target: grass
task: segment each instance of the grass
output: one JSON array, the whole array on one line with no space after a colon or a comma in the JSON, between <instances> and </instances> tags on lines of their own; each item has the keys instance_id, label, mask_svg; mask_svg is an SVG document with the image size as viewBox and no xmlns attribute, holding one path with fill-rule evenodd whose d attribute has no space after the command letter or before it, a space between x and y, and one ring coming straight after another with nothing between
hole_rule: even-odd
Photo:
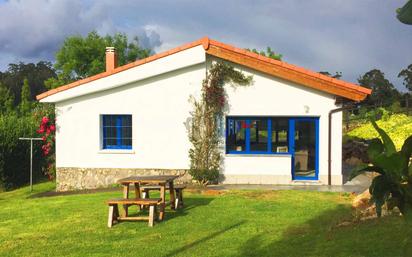
<instances>
[{"instance_id":1,"label":"grass","mask_svg":"<svg viewBox=\"0 0 412 257\"><path fill-rule=\"evenodd\" d=\"M400 217L391 217L363 222L341 227L336 225L351 218L350 196L336 193L293 191L230 191L220 195L209 195L198 193L185 193L185 209L173 212L168 209L165 221L157 224L152 228L148 227L146 222L123 222L110 229L106 227L107 212L106 199L121 196L120 191L36 198L31 198L28 187L0 194L0 256L198 256L409 256L404 251L407 228ZM34 186L34 194L53 190L53 183L43 183Z\"/></svg>"}]
</instances>

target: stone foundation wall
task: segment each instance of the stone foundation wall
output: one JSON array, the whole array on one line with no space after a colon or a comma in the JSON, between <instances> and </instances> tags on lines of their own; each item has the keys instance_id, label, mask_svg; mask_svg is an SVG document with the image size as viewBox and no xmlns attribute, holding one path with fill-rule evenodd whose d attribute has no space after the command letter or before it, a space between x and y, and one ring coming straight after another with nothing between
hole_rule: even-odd
<instances>
[{"instance_id":1,"label":"stone foundation wall","mask_svg":"<svg viewBox=\"0 0 412 257\"><path fill-rule=\"evenodd\" d=\"M56 169L56 191L65 191L85 189L91 189L107 187L116 183L118 179L130 176L143 175L177 175L181 176L176 180L176 183L189 183L192 181L191 177L188 173L188 170L162 169L131 169L97 168L83 168L61 167Z\"/></svg>"}]
</instances>

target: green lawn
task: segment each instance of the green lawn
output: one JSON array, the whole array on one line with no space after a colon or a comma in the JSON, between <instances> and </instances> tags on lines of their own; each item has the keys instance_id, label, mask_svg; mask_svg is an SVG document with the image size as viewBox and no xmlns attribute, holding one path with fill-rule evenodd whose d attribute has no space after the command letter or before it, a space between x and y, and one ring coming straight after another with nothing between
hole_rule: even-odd
<instances>
[{"instance_id":1,"label":"green lawn","mask_svg":"<svg viewBox=\"0 0 412 257\"><path fill-rule=\"evenodd\" d=\"M168 209L165 221L157 224L152 228L148 227L146 222L123 222L110 229L106 227L108 207L104 203L106 199L121 196L120 191L78 195L31 198L27 188L0 194L0 256L193 256L403 256L407 227L399 217L392 217L369 221L344 227L335 226L351 216L350 197L341 194L297 191L231 191L221 195L206 195L198 193L185 193L185 210L173 212ZM53 183L45 183L34 186L35 193L53 190Z\"/></svg>"}]
</instances>

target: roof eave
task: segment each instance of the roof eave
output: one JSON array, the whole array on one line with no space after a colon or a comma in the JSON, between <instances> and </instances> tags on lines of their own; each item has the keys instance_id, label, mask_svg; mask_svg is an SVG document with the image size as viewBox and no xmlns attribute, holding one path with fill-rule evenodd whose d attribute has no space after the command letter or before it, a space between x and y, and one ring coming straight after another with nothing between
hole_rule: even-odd
<instances>
[{"instance_id":1,"label":"roof eave","mask_svg":"<svg viewBox=\"0 0 412 257\"><path fill-rule=\"evenodd\" d=\"M171 50L154 55L147 58L130 63L119 67L109 72L104 72L45 92L36 96L37 100L47 101L47 97L51 96L58 93L99 79L104 78L141 65L152 62L161 58L201 45L207 54L221 58L268 74L277 77L284 79L312 88L349 99L355 101L363 101L371 92L371 90L357 85L329 77L300 67L276 60L239 48L204 37L201 39L175 48Z\"/></svg>"},{"instance_id":2,"label":"roof eave","mask_svg":"<svg viewBox=\"0 0 412 257\"><path fill-rule=\"evenodd\" d=\"M371 92L371 90L363 87L336 79L292 65L241 49L215 41L211 40L209 48L206 52L210 55L233 62L261 72L290 81L312 88L343 97L358 102L364 100Z\"/></svg>"}]
</instances>

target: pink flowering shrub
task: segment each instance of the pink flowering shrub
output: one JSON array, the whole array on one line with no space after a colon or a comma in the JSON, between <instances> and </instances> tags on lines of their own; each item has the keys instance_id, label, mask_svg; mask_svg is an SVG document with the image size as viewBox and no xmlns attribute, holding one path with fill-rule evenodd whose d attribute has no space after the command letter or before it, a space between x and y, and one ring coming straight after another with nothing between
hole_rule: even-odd
<instances>
[{"instance_id":1,"label":"pink flowering shrub","mask_svg":"<svg viewBox=\"0 0 412 257\"><path fill-rule=\"evenodd\" d=\"M37 133L41 136L43 143L41 148L43 155L45 158L47 163L44 172L49 178L50 180L54 178L55 174L55 149L54 151L55 143L55 133L56 129L55 125L55 121L46 116L43 116Z\"/></svg>"}]
</instances>

